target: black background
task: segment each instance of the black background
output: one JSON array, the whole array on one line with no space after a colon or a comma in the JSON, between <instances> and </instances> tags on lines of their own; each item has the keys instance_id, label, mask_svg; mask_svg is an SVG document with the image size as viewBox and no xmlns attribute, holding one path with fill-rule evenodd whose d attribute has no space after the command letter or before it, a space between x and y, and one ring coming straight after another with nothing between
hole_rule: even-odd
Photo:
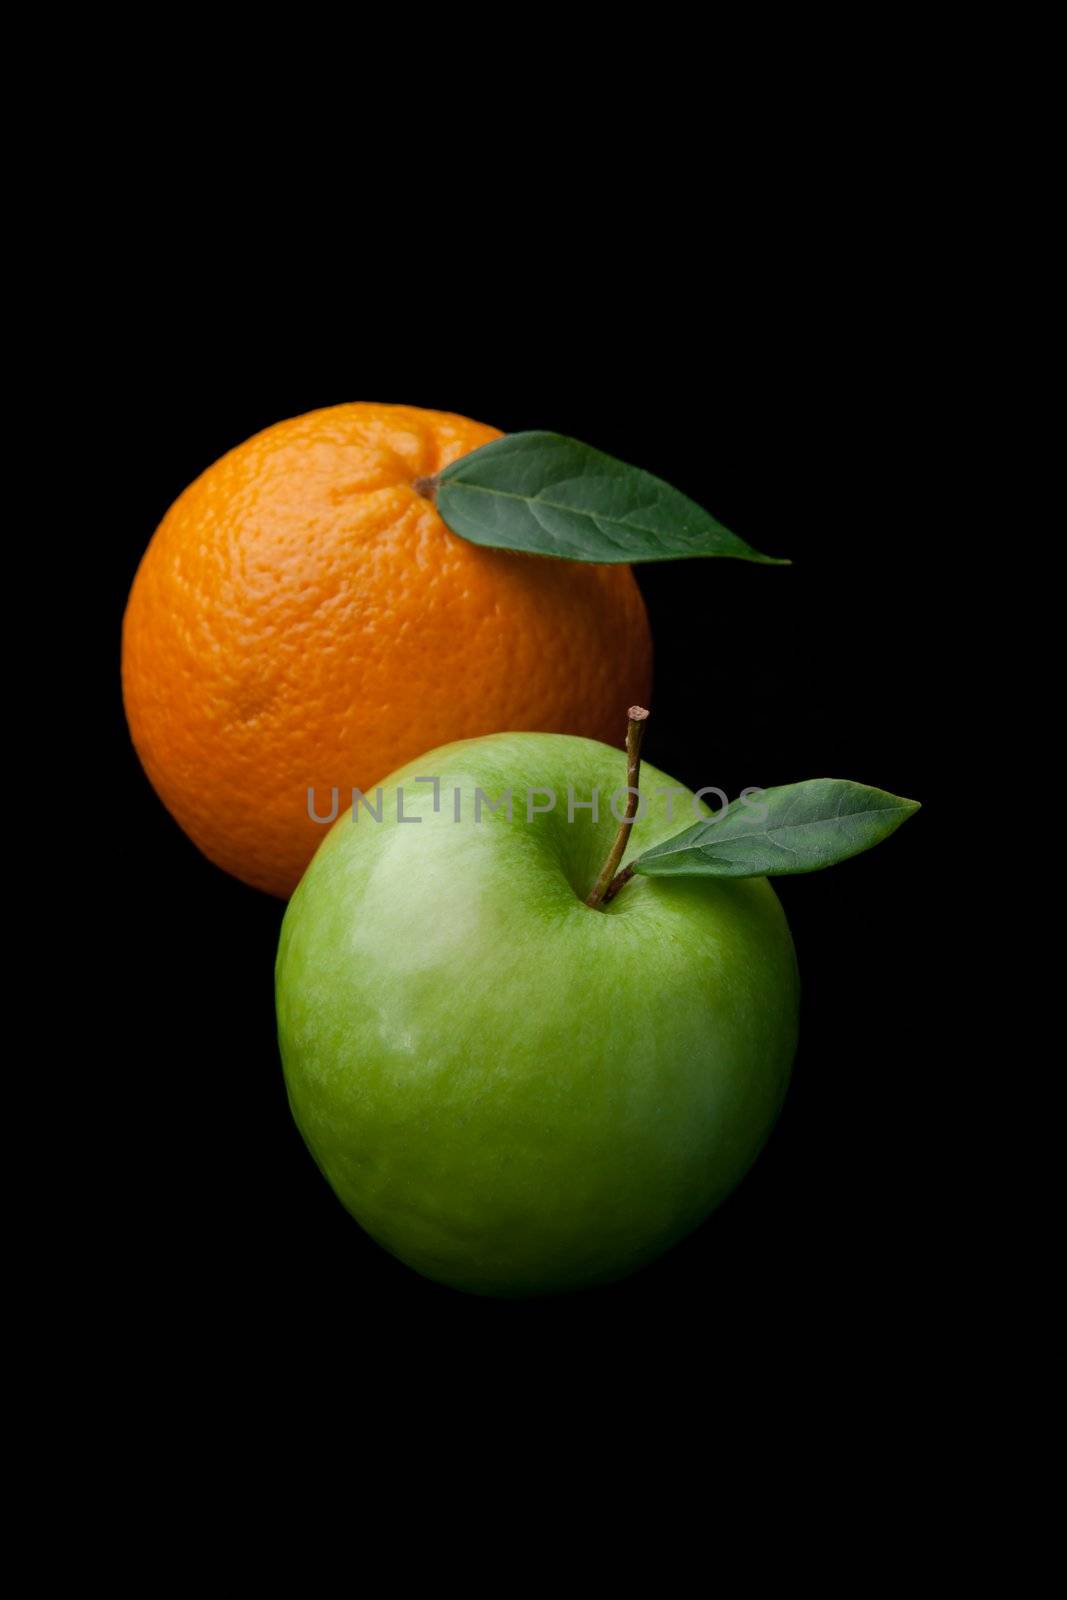
<instances>
[{"instance_id":1,"label":"black background","mask_svg":"<svg viewBox=\"0 0 1067 1600\"><path fill-rule=\"evenodd\" d=\"M493 1370L558 1354L595 1368L607 1350L624 1361L666 1351L684 1373L712 1352L756 1352L772 1374L804 1349L834 1363L879 1364L922 1330L930 1270L924 1138L914 1099L929 1050L928 989L937 967L937 918L929 906L935 739L929 708L939 669L930 570L947 538L925 491L930 369L916 372L907 307L891 312L873 287L848 293L836 282L784 306L771 293L712 309L694 292L638 322L588 305L533 325L522 310L465 313L462 337L381 317L373 327L301 330L273 343L177 330L163 309L127 335L111 376L124 399L121 432L95 487L110 509L102 560L109 617L105 668L110 707L107 818L120 871L106 886L111 1007L108 1020L119 1068L107 1113L113 1256L138 1340L162 1329L186 1351L281 1349L296 1359L326 1348L415 1342L425 1360L459 1347ZM278 419L348 399L380 399L460 411L509 431L542 426L572 435L668 478L760 550L793 557L789 569L714 560L638 567L657 650L647 758L688 785L765 786L820 775L846 776L923 800L927 808L878 850L827 873L778 883L797 946L803 986L802 1040L787 1104L769 1145L737 1193L687 1242L628 1282L594 1293L526 1305L477 1300L422 1281L364 1238L316 1172L287 1111L274 1030L272 966L283 906L220 873L197 853L157 801L128 742L119 689L119 633L125 598L144 547L174 496L223 451ZM911 551L927 544L923 580Z\"/></svg>"}]
</instances>

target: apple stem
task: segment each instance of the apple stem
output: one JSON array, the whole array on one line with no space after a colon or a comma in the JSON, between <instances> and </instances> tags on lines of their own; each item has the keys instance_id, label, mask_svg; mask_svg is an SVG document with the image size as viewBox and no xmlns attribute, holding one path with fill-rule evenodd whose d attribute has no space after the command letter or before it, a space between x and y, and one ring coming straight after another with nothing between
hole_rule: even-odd
<instances>
[{"instance_id":1,"label":"apple stem","mask_svg":"<svg viewBox=\"0 0 1067 1600\"><path fill-rule=\"evenodd\" d=\"M630 865L618 872L605 891L601 902L602 906L609 903L635 874L634 866Z\"/></svg>"},{"instance_id":2,"label":"apple stem","mask_svg":"<svg viewBox=\"0 0 1067 1600\"><path fill-rule=\"evenodd\" d=\"M641 706L631 706L628 711L626 750L628 764L627 779L628 794L625 813L607 859L585 903L589 908L595 908L614 897L634 873L631 867L618 874L619 865L628 843L631 826L639 805L638 787L641 745L649 712Z\"/></svg>"}]
</instances>

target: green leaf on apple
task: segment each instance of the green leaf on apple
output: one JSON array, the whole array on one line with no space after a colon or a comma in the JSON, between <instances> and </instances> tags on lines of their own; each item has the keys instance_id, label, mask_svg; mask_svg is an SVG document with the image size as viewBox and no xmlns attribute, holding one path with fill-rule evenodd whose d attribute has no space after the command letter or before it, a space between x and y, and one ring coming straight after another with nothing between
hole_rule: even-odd
<instances>
[{"instance_id":1,"label":"green leaf on apple","mask_svg":"<svg viewBox=\"0 0 1067 1600\"><path fill-rule=\"evenodd\" d=\"M685 495L658 478L577 441L552 432L524 431L493 441L450 464L426 486L432 490L440 516L452 531L478 545L593 563L629 563L723 555L766 564L790 564L756 551Z\"/></svg>"},{"instance_id":2,"label":"green leaf on apple","mask_svg":"<svg viewBox=\"0 0 1067 1600\"><path fill-rule=\"evenodd\" d=\"M635 873L651 876L712 876L738 878L798 874L821 870L876 846L919 809L919 803L847 780L819 779L756 792L725 807L715 818L703 821L649 850L629 864Z\"/></svg>"}]
</instances>

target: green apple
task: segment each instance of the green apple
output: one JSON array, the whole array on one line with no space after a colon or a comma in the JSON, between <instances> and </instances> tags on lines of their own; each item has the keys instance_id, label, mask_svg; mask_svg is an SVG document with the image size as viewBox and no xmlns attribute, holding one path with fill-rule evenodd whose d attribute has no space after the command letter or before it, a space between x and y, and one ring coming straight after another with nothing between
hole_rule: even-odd
<instances>
[{"instance_id":1,"label":"green apple","mask_svg":"<svg viewBox=\"0 0 1067 1600\"><path fill-rule=\"evenodd\" d=\"M478 1294L532 1297L615 1280L642 1266L691 1231L740 1182L772 1129L787 1086L796 1044L798 983L793 945L780 903L766 879L634 877L608 904L584 904L620 828L609 801L627 782L626 756L598 742L522 732L469 740L442 748L391 775L368 800L383 815L345 811L326 836L286 912L276 965L279 1038L291 1108L315 1160L345 1207L380 1245L429 1278ZM630 857L710 814L688 791L646 764L639 775L643 810L630 829ZM599 790L598 817L579 806Z\"/></svg>"}]
</instances>

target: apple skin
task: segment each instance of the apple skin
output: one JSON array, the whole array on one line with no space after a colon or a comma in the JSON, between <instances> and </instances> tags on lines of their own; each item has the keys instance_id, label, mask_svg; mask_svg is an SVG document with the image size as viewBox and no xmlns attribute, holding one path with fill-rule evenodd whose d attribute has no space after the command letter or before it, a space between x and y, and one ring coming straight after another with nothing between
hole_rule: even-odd
<instances>
[{"instance_id":1,"label":"apple skin","mask_svg":"<svg viewBox=\"0 0 1067 1600\"><path fill-rule=\"evenodd\" d=\"M542 1296L616 1280L651 1260L692 1230L740 1181L769 1135L786 1090L796 1045L798 983L793 945L781 905L767 881L635 877L602 909L584 905L618 828L608 801L626 782L626 755L600 743L568 736L516 733L463 741L430 753L383 780L383 822L342 810L287 907L275 969L280 1048L293 1116L320 1169L348 1210L378 1243L424 1276L479 1295ZM627 858L692 824L692 794L646 764L639 783L647 814L633 825ZM526 821L526 790L549 787L557 793L557 809ZM514 810L473 817L476 786L494 800L510 787ZM600 821L583 809L567 821L567 784L580 802L600 788ZM403 810L416 824L396 822L396 788L404 788ZM441 779L439 812L430 785L413 782L417 776ZM675 787L673 821L657 790ZM453 821L455 788L462 790L462 822Z\"/></svg>"}]
</instances>

